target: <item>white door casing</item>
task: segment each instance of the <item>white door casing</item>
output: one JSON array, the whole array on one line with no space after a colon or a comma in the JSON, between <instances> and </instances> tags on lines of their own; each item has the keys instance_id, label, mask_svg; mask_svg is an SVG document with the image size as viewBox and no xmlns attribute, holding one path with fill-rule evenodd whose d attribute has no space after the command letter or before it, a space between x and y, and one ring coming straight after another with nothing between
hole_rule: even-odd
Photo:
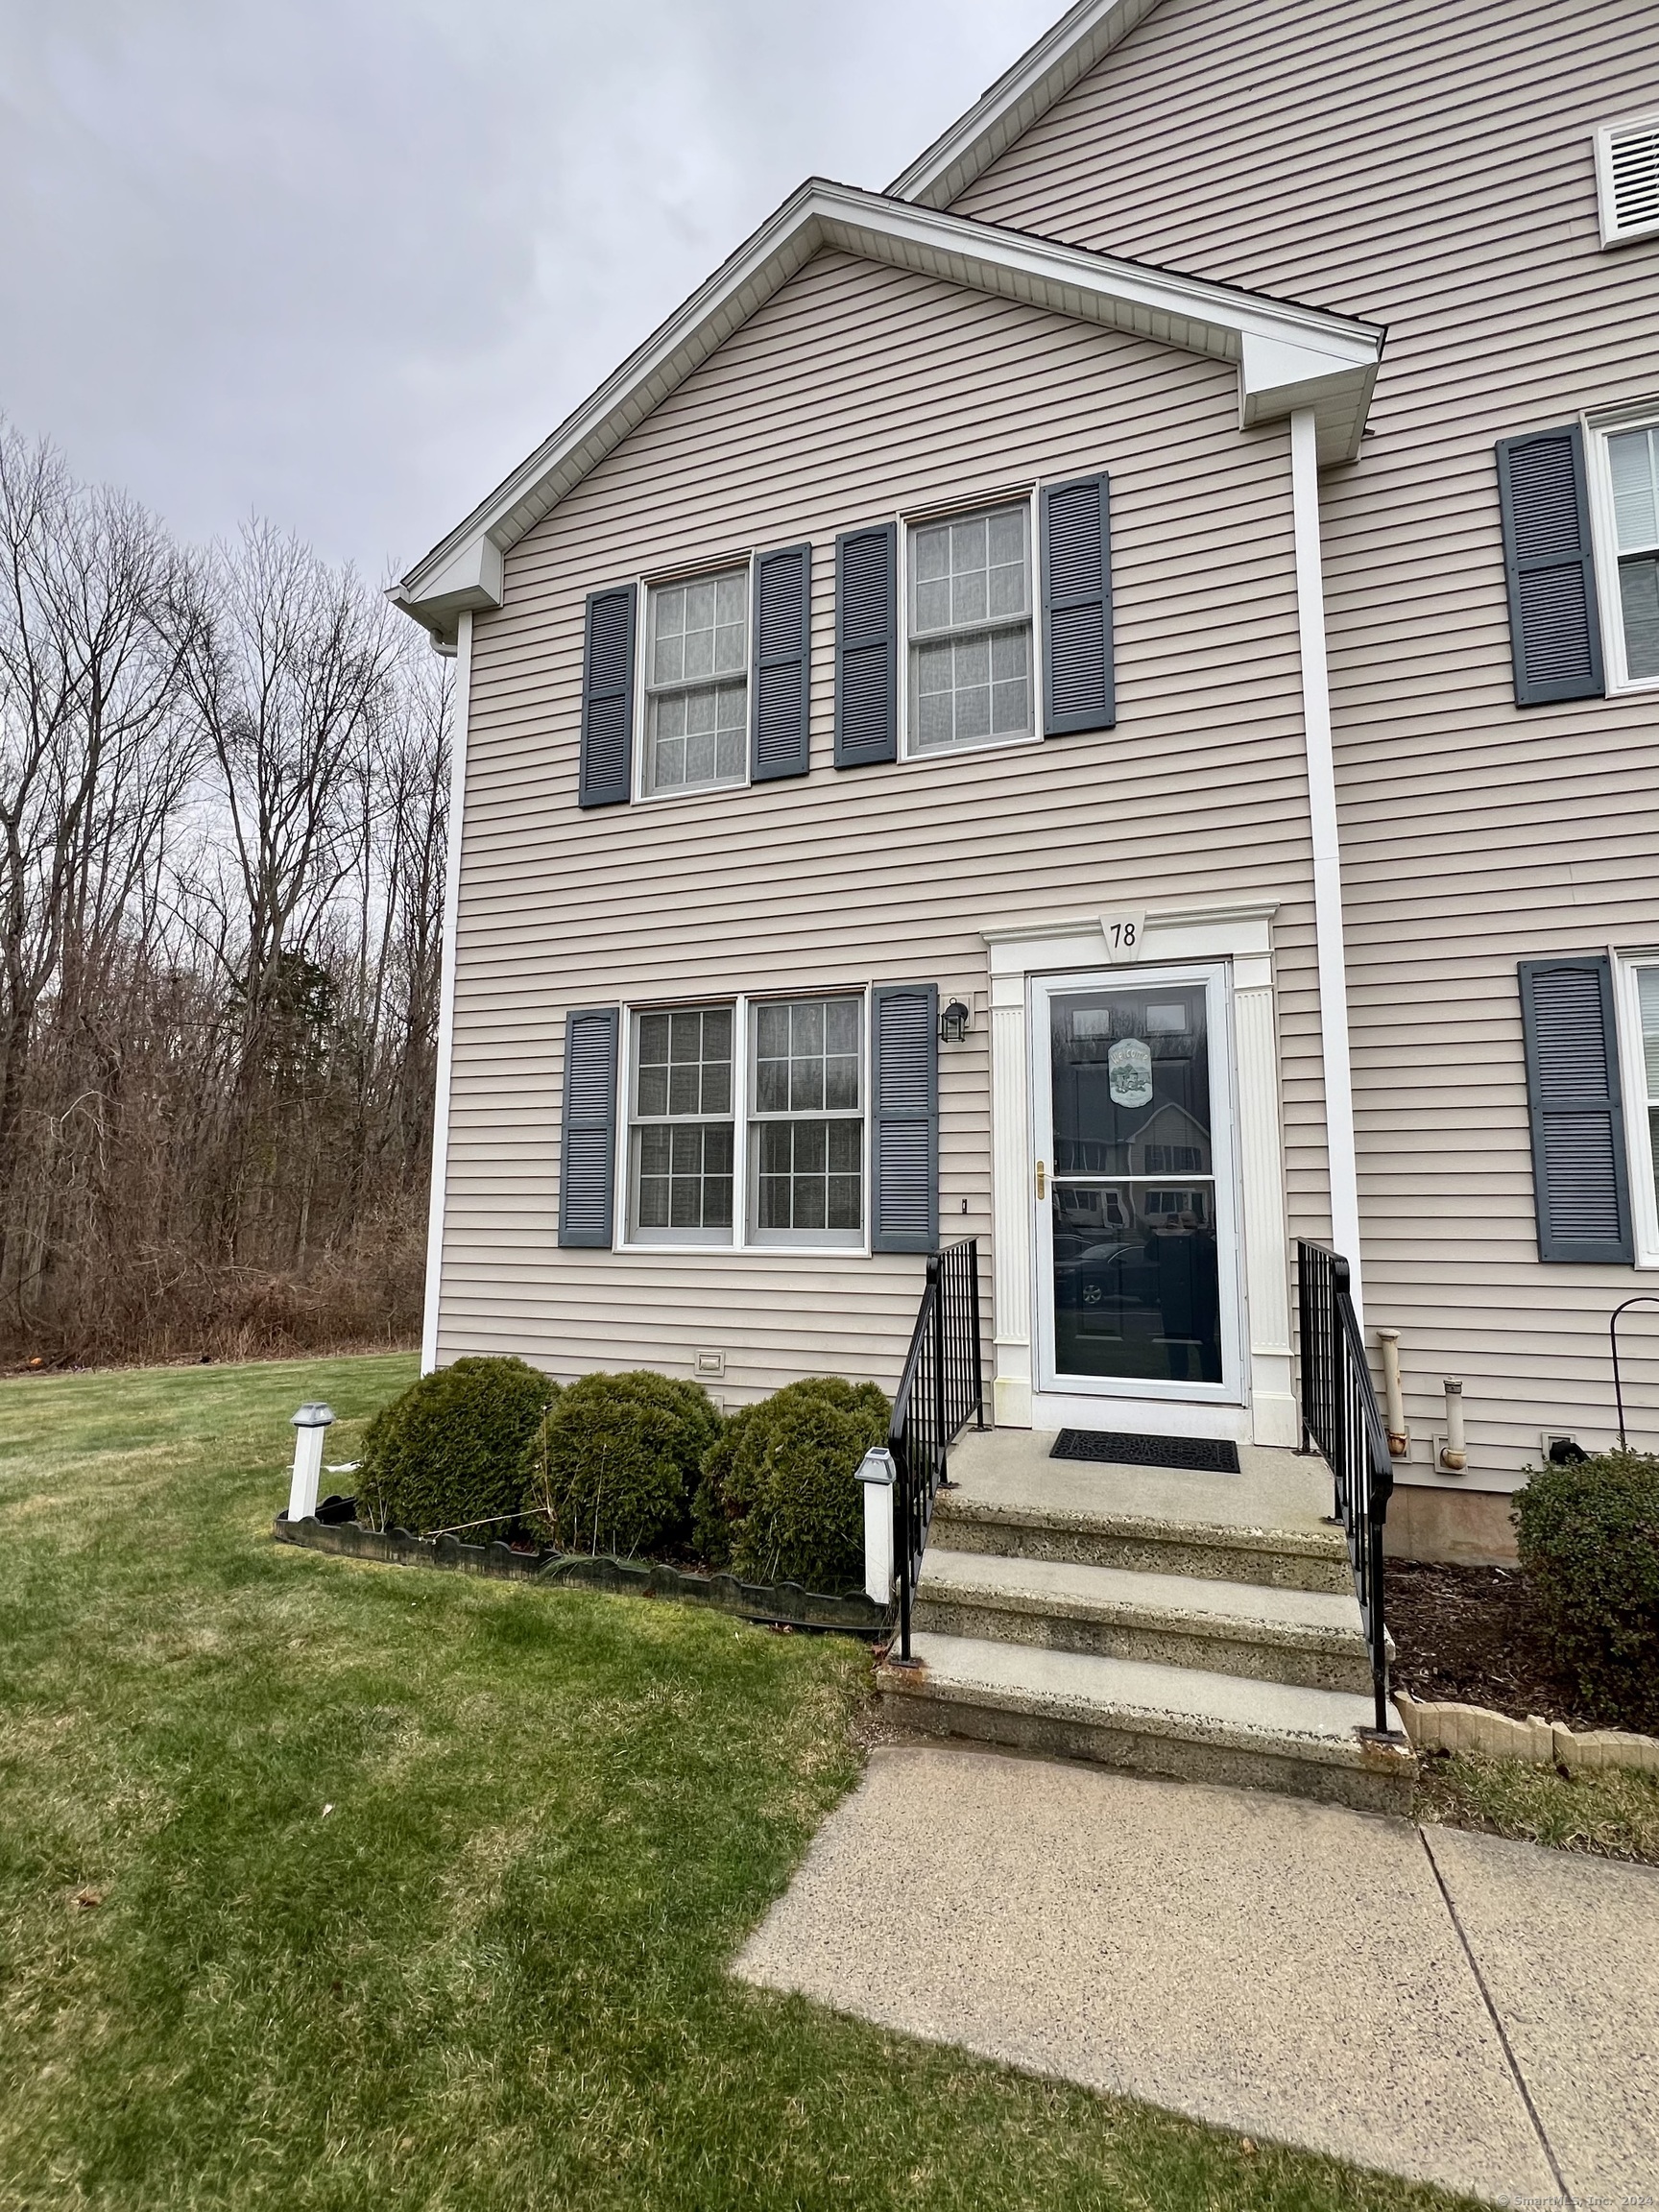
<instances>
[{"instance_id":1,"label":"white door casing","mask_svg":"<svg viewBox=\"0 0 1659 2212\"><path fill-rule=\"evenodd\" d=\"M1232 1435L1269 1445L1294 1446L1299 1432L1292 1381L1286 1214L1271 956L1271 925L1277 902L1251 902L1060 920L985 930L991 980L995 1418L1007 1427L1104 1426L1103 1409L1147 1432ZM1247 1406L1145 1399L1064 1398L1038 1388L1033 1355L1035 1257L1032 1231L1031 1033L1027 1008L1032 976L1118 968L1129 960L1148 968L1227 962L1232 981L1235 1116ZM1134 922L1132 950L1124 945L1126 918Z\"/></svg>"}]
</instances>

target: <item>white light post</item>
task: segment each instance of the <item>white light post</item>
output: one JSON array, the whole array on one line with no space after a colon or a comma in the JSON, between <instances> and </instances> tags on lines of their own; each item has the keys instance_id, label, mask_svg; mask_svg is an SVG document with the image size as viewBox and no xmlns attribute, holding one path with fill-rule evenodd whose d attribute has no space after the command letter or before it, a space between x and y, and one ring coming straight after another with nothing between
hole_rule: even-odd
<instances>
[{"instance_id":1,"label":"white light post","mask_svg":"<svg viewBox=\"0 0 1659 2212\"><path fill-rule=\"evenodd\" d=\"M325 1432L336 1417L326 1403L313 1402L302 1405L291 1419L297 1432L287 1521L291 1527L315 1516Z\"/></svg>"},{"instance_id":2,"label":"white light post","mask_svg":"<svg viewBox=\"0 0 1659 2212\"><path fill-rule=\"evenodd\" d=\"M892 1599L894 1573L894 1516L893 1486L896 1480L896 1466L891 1453L879 1447L868 1451L856 1471L856 1479L863 1487L865 1566L865 1591L873 1602L885 1607Z\"/></svg>"}]
</instances>

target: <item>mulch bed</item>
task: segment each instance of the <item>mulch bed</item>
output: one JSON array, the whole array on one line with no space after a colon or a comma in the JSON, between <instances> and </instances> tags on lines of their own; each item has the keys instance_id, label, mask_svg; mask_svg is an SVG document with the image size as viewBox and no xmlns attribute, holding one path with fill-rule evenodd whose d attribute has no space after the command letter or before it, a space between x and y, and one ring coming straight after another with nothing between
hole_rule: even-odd
<instances>
[{"instance_id":1,"label":"mulch bed","mask_svg":"<svg viewBox=\"0 0 1659 2212\"><path fill-rule=\"evenodd\" d=\"M1521 1719L1534 1715L1578 1728L1602 1724L1581 1714L1573 1688L1554 1671L1544 1645L1535 1603L1525 1575L1518 1569L1389 1561L1385 1585L1386 1621L1398 1649L1392 1678L1416 1700L1474 1704Z\"/></svg>"}]
</instances>

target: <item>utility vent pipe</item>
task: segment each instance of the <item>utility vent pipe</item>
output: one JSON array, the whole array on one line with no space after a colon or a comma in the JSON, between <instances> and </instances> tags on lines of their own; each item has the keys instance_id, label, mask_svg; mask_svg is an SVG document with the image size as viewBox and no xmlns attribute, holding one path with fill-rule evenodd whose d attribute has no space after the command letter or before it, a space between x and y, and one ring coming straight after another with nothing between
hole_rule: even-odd
<instances>
[{"instance_id":1,"label":"utility vent pipe","mask_svg":"<svg viewBox=\"0 0 1659 2212\"><path fill-rule=\"evenodd\" d=\"M1446 1406L1446 1438L1439 1455L1439 1465L1443 1471L1454 1474L1464 1473L1467 1463L1463 1403L1463 1385L1461 1380L1446 1379L1443 1384Z\"/></svg>"},{"instance_id":2,"label":"utility vent pipe","mask_svg":"<svg viewBox=\"0 0 1659 2212\"><path fill-rule=\"evenodd\" d=\"M1381 1329L1378 1333L1384 1379L1385 1411L1388 1450L1393 1458L1407 1456L1409 1440L1405 1418L1399 1358L1399 1332Z\"/></svg>"}]
</instances>

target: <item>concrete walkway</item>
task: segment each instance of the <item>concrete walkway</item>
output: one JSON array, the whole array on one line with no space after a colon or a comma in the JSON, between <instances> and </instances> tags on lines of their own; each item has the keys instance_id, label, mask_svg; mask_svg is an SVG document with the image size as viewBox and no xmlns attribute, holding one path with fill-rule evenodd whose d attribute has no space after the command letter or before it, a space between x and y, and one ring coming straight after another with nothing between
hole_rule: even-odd
<instances>
[{"instance_id":1,"label":"concrete walkway","mask_svg":"<svg viewBox=\"0 0 1659 2212\"><path fill-rule=\"evenodd\" d=\"M890 2028L1260 2135L1513 2205L1659 2200L1659 1872L1271 1795L950 1747L878 1748L860 1789L826 1822L792 1887L738 1957L735 1972Z\"/></svg>"}]
</instances>

